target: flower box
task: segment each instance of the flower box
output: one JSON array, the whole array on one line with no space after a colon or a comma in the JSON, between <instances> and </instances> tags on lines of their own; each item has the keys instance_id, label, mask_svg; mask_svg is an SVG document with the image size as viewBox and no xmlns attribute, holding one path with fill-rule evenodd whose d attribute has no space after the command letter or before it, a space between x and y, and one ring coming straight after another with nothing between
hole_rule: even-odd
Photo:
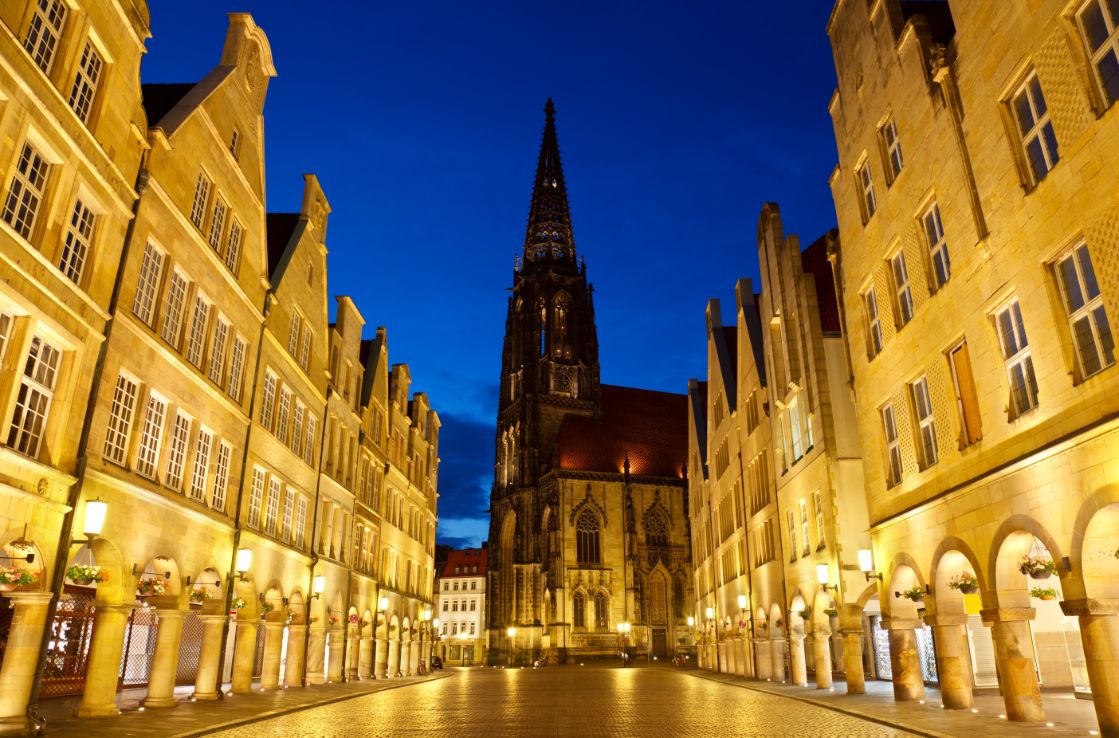
<instances>
[{"instance_id":1,"label":"flower box","mask_svg":"<svg viewBox=\"0 0 1119 738\"><path fill-rule=\"evenodd\" d=\"M1029 591L1032 597L1045 601L1050 601L1055 599L1057 595L1055 588L1035 587Z\"/></svg>"}]
</instances>

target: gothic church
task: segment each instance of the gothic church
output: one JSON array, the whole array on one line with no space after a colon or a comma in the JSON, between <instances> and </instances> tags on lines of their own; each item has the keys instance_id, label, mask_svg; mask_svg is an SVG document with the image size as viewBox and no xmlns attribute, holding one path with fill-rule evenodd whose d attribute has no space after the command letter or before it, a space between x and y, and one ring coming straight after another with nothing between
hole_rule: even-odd
<instances>
[{"instance_id":1,"label":"gothic church","mask_svg":"<svg viewBox=\"0 0 1119 738\"><path fill-rule=\"evenodd\" d=\"M489 660L491 664L526 663L539 658L551 663L591 657L618 656L623 646L631 656L665 657L692 646L686 619L692 596L689 532L686 492L687 396L601 384L592 289L575 245L555 125L555 110L549 99L523 252L515 268L504 337L491 506L488 617Z\"/></svg>"}]
</instances>

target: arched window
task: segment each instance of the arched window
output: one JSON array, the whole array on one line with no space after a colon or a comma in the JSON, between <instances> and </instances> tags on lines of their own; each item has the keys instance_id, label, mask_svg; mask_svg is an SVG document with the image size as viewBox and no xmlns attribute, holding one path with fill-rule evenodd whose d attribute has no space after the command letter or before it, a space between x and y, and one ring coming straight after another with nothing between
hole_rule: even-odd
<instances>
[{"instance_id":1,"label":"arched window","mask_svg":"<svg viewBox=\"0 0 1119 738\"><path fill-rule=\"evenodd\" d=\"M598 517L589 509L584 509L577 518L576 529L577 559L579 563L587 563L596 564L600 563L600 534Z\"/></svg>"},{"instance_id":2,"label":"arched window","mask_svg":"<svg viewBox=\"0 0 1119 738\"><path fill-rule=\"evenodd\" d=\"M561 294L556 300L553 311L553 350L556 356L570 356L570 351L567 345L567 336L568 328L567 323L570 301L566 295Z\"/></svg>"},{"instance_id":3,"label":"arched window","mask_svg":"<svg viewBox=\"0 0 1119 738\"><path fill-rule=\"evenodd\" d=\"M539 342L540 340L539 352L540 356L546 356L546 347L547 319L545 301L541 298L538 302L539 322Z\"/></svg>"},{"instance_id":4,"label":"arched window","mask_svg":"<svg viewBox=\"0 0 1119 738\"><path fill-rule=\"evenodd\" d=\"M658 513L654 513L647 516L645 525L646 529L645 534L646 545L663 547L668 545L668 528L663 516Z\"/></svg>"},{"instance_id":5,"label":"arched window","mask_svg":"<svg viewBox=\"0 0 1119 738\"><path fill-rule=\"evenodd\" d=\"M595 618L596 628L608 628L609 624L608 618L609 608L609 603L606 594L600 591L596 594L594 599L595 609Z\"/></svg>"},{"instance_id":6,"label":"arched window","mask_svg":"<svg viewBox=\"0 0 1119 738\"><path fill-rule=\"evenodd\" d=\"M576 592L573 599L573 623L574 627L579 628L585 627L585 611L586 607L585 598L582 592Z\"/></svg>"}]
</instances>

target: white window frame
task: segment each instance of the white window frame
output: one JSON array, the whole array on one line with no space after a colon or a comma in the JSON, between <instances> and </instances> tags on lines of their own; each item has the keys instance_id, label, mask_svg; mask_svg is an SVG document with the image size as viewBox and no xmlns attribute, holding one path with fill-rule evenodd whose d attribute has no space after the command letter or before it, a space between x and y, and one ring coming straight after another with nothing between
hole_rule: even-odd
<instances>
[{"instance_id":1,"label":"white window frame","mask_svg":"<svg viewBox=\"0 0 1119 738\"><path fill-rule=\"evenodd\" d=\"M240 335L236 335L233 339L230 360L230 365L227 389L228 394L235 400L240 401L242 392L245 359L248 348L247 341Z\"/></svg>"},{"instance_id":2,"label":"white window frame","mask_svg":"<svg viewBox=\"0 0 1119 738\"><path fill-rule=\"evenodd\" d=\"M1010 97L1009 105L1031 184L1036 184L1046 177L1059 161L1059 143L1056 138L1047 104L1035 70L1031 71ZM1031 147L1035 147L1040 159L1036 158L1031 152ZM1023 107L1030 120L1023 120Z\"/></svg>"},{"instance_id":3,"label":"white window frame","mask_svg":"<svg viewBox=\"0 0 1119 738\"><path fill-rule=\"evenodd\" d=\"M212 304L202 293L196 293L192 305L190 325L185 354L187 361L201 369L203 364L206 340L208 333L210 312Z\"/></svg>"},{"instance_id":4,"label":"white window frame","mask_svg":"<svg viewBox=\"0 0 1119 738\"><path fill-rule=\"evenodd\" d=\"M119 465L126 464L129 441L136 401L139 393L139 381L135 377L123 372L118 375L110 408L110 412L103 453L105 459Z\"/></svg>"},{"instance_id":5,"label":"white window frame","mask_svg":"<svg viewBox=\"0 0 1119 738\"><path fill-rule=\"evenodd\" d=\"M80 58L69 100L69 106L83 123L88 123L90 115L100 82L104 72L105 64L103 57L93 44L91 40L87 40Z\"/></svg>"},{"instance_id":6,"label":"white window frame","mask_svg":"<svg viewBox=\"0 0 1119 738\"><path fill-rule=\"evenodd\" d=\"M935 421L935 417L926 375L922 375L909 384L911 397L917 428L917 444L922 462L922 468L926 469L936 464L939 457Z\"/></svg>"},{"instance_id":7,"label":"white window frame","mask_svg":"<svg viewBox=\"0 0 1119 738\"><path fill-rule=\"evenodd\" d=\"M873 179L869 164L869 160L864 160L856 169L856 176L860 191L864 217L867 222L872 218L877 209L877 200L873 184Z\"/></svg>"},{"instance_id":8,"label":"white window frame","mask_svg":"<svg viewBox=\"0 0 1119 738\"><path fill-rule=\"evenodd\" d=\"M67 17L67 5L61 0L35 0L33 17L23 44L37 66L46 74L50 74Z\"/></svg>"},{"instance_id":9,"label":"white window frame","mask_svg":"<svg viewBox=\"0 0 1119 738\"><path fill-rule=\"evenodd\" d=\"M1014 298L995 311L994 318L996 330L1005 367L1010 395L1008 405L1010 420L1018 417L1037 407L1038 403L1036 377L1033 366L1032 357L1018 299Z\"/></svg>"},{"instance_id":10,"label":"white window frame","mask_svg":"<svg viewBox=\"0 0 1119 738\"><path fill-rule=\"evenodd\" d=\"M942 219L938 204L934 201L925 210L921 218L929 250L931 278L930 282L934 291L944 286L951 279L951 269L950 254L944 232Z\"/></svg>"},{"instance_id":11,"label":"white window frame","mask_svg":"<svg viewBox=\"0 0 1119 738\"><path fill-rule=\"evenodd\" d=\"M156 480L163 433L169 401L156 392L151 391L146 405L138 447L135 469L138 474L152 480Z\"/></svg>"},{"instance_id":12,"label":"white window frame","mask_svg":"<svg viewBox=\"0 0 1119 738\"><path fill-rule=\"evenodd\" d=\"M96 222L96 216L80 197L75 200L64 238L63 250L58 263L58 267L66 277L76 284L80 285L93 239Z\"/></svg>"},{"instance_id":13,"label":"white window frame","mask_svg":"<svg viewBox=\"0 0 1119 738\"><path fill-rule=\"evenodd\" d=\"M280 498L283 486L281 481L273 474L269 479L262 530L271 535L276 535L280 508Z\"/></svg>"},{"instance_id":14,"label":"white window frame","mask_svg":"<svg viewBox=\"0 0 1119 738\"><path fill-rule=\"evenodd\" d=\"M208 377L220 387L224 382L225 354L231 327L225 316L219 313L215 321L215 325L208 363Z\"/></svg>"},{"instance_id":15,"label":"white window frame","mask_svg":"<svg viewBox=\"0 0 1119 738\"><path fill-rule=\"evenodd\" d=\"M285 385L280 390L276 421L275 434L278 440L286 445L288 438L288 430L293 394L290 388Z\"/></svg>"},{"instance_id":16,"label":"white window frame","mask_svg":"<svg viewBox=\"0 0 1119 738\"><path fill-rule=\"evenodd\" d=\"M1054 269L1063 300L1081 381L1099 373L1114 363L1114 338L1099 288L1091 255L1086 243L1082 241L1055 260ZM1064 277L1066 264L1071 265L1078 292L1079 306L1073 305L1073 297ZM1094 353L1099 366L1090 370L1084 351L1090 347ZM1100 325L1101 321L1108 327L1106 341ZM1087 335L1083 329L1078 330L1078 325L1087 327Z\"/></svg>"},{"instance_id":17,"label":"white window frame","mask_svg":"<svg viewBox=\"0 0 1119 738\"><path fill-rule=\"evenodd\" d=\"M266 471L262 468L258 466L254 466L252 477L249 501L247 525L252 528L260 530L261 526L261 514L266 483Z\"/></svg>"},{"instance_id":18,"label":"white window frame","mask_svg":"<svg viewBox=\"0 0 1119 738\"><path fill-rule=\"evenodd\" d=\"M232 446L222 439L219 443L216 455L214 481L210 504L213 509L221 512L225 510L232 453Z\"/></svg>"},{"instance_id":19,"label":"white window frame","mask_svg":"<svg viewBox=\"0 0 1119 738\"><path fill-rule=\"evenodd\" d=\"M300 495L298 499L298 506L294 530L293 543L301 547L305 544L305 540L307 513L307 500L305 496Z\"/></svg>"},{"instance_id":20,"label":"white window frame","mask_svg":"<svg viewBox=\"0 0 1119 738\"><path fill-rule=\"evenodd\" d=\"M30 241L34 231L37 215L45 197L47 181L50 173L50 163L45 154L29 141L24 141L13 172L0 217L6 222L25 240Z\"/></svg>"},{"instance_id":21,"label":"white window frame","mask_svg":"<svg viewBox=\"0 0 1119 738\"><path fill-rule=\"evenodd\" d=\"M826 537L825 532L825 513L823 505L822 493L818 490L814 490L812 494L818 544L816 549L818 550L824 547Z\"/></svg>"},{"instance_id":22,"label":"white window frame","mask_svg":"<svg viewBox=\"0 0 1119 738\"><path fill-rule=\"evenodd\" d=\"M156 300L166 259L166 253L149 240L145 246L138 278L132 311L144 323L151 326L154 317Z\"/></svg>"},{"instance_id":23,"label":"white window frame","mask_svg":"<svg viewBox=\"0 0 1119 738\"><path fill-rule=\"evenodd\" d=\"M1114 98L1105 86L1100 74L1100 64L1109 54L1115 60L1115 64L1119 65L1119 18L1111 18L1106 5L1102 0L1089 0L1082 4L1077 12L1077 21L1089 55L1093 69L1093 76L1106 107L1110 107L1119 97L1118 93ZM1084 18L1088 9L1094 6L1100 13L1107 35L1094 49Z\"/></svg>"},{"instance_id":24,"label":"white window frame","mask_svg":"<svg viewBox=\"0 0 1119 738\"><path fill-rule=\"evenodd\" d=\"M300 351L298 360L301 368L305 371L309 371L310 352L313 339L313 333L305 320L304 322L303 333L301 341Z\"/></svg>"},{"instance_id":25,"label":"white window frame","mask_svg":"<svg viewBox=\"0 0 1119 738\"><path fill-rule=\"evenodd\" d=\"M796 520L796 514L793 508L787 509L787 524L791 555L790 562L797 560L799 549L797 545Z\"/></svg>"},{"instance_id":26,"label":"white window frame","mask_svg":"<svg viewBox=\"0 0 1119 738\"><path fill-rule=\"evenodd\" d=\"M895 410L892 403L888 403L881 407L879 414L881 419L886 450L887 464L887 487L895 486L902 480L903 471L899 439L897 429Z\"/></svg>"},{"instance_id":27,"label":"white window frame","mask_svg":"<svg viewBox=\"0 0 1119 738\"><path fill-rule=\"evenodd\" d=\"M200 172L196 183L196 187L189 216L190 221L201 231L205 219L211 186L211 180L206 176L205 172Z\"/></svg>"},{"instance_id":28,"label":"white window frame","mask_svg":"<svg viewBox=\"0 0 1119 738\"><path fill-rule=\"evenodd\" d=\"M914 313L914 305L909 281L907 264L905 258L904 250L899 249L888 260L891 277L894 287L894 303L898 321L898 328L904 327L907 323L911 321Z\"/></svg>"},{"instance_id":29,"label":"white window frame","mask_svg":"<svg viewBox=\"0 0 1119 738\"><path fill-rule=\"evenodd\" d=\"M200 426L196 437L194 459L192 470L190 488L190 498L206 503L206 489L210 458L214 443L214 432L204 426Z\"/></svg>"},{"instance_id":30,"label":"white window frame","mask_svg":"<svg viewBox=\"0 0 1119 738\"><path fill-rule=\"evenodd\" d=\"M311 412L307 412L307 429L304 437L303 460L309 465L314 466L314 454L313 441L317 428L317 417Z\"/></svg>"},{"instance_id":31,"label":"white window frame","mask_svg":"<svg viewBox=\"0 0 1119 738\"><path fill-rule=\"evenodd\" d=\"M804 541L803 555L807 556L811 554L810 531L810 527L807 501L803 498L797 501L801 524L801 531Z\"/></svg>"},{"instance_id":32,"label":"white window frame","mask_svg":"<svg viewBox=\"0 0 1119 738\"><path fill-rule=\"evenodd\" d=\"M228 206L219 195L214 197L214 202L208 237L208 241L211 247L216 252L220 255L226 217L228 212Z\"/></svg>"},{"instance_id":33,"label":"white window frame","mask_svg":"<svg viewBox=\"0 0 1119 738\"><path fill-rule=\"evenodd\" d=\"M299 346L300 330L302 322L301 315L293 310L290 325L288 345L288 352L292 357L296 357L298 352Z\"/></svg>"},{"instance_id":34,"label":"white window frame","mask_svg":"<svg viewBox=\"0 0 1119 738\"><path fill-rule=\"evenodd\" d=\"M897 178L904 167L904 159L895 121L891 116L881 128L881 132L888 165L893 181Z\"/></svg>"},{"instance_id":35,"label":"white window frame","mask_svg":"<svg viewBox=\"0 0 1119 738\"><path fill-rule=\"evenodd\" d=\"M61 350L36 334L32 339L19 381L17 398L6 444L15 451L31 458L38 458L41 444L46 431L62 358Z\"/></svg>"},{"instance_id":36,"label":"white window frame","mask_svg":"<svg viewBox=\"0 0 1119 738\"><path fill-rule=\"evenodd\" d=\"M224 258L224 262L226 266L232 273L236 274L239 263L240 250L244 231L243 227L237 219L234 217L230 219L230 226L228 234L226 251Z\"/></svg>"},{"instance_id":37,"label":"white window frame","mask_svg":"<svg viewBox=\"0 0 1119 738\"><path fill-rule=\"evenodd\" d=\"M292 432L290 442L290 448L298 454L302 449L302 441L303 425L305 421L305 405L298 399L296 399L293 414Z\"/></svg>"},{"instance_id":38,"label":"white window frame","mask_svg":"<svg viewBox=\"0 0 1119 738\"><path fill-rule=\"evenodd\" d=\"M870 359L876 356L883 350L884 342L875 288L871 285L863 294L864 307L868 324L869 353Z\"/></svg>"},{"instance_id":39,"label":"white window frame","mask_svg":"<svg viewBox=\"0 0 1119 738\"><path fill-rule=\"evenodd\" d=\"M795 397L788 404L789 423L791 440L791 447L793 458L792 463L794 464L802 458L804 454L804 447L802 430L800 423L799 398Z\"/></svg>"},{"instance_id":40,"label":"white window frame","mask_svg":"<svg viewBox=\"0 0 1119 738\"><path fill-rule=\"evenodd\" d=\"M170 277L165 297L161 334L162 338L177 349L179 346L183 321L183 314L191 284L189 278L177 268L174 268Z\"/></svg>"},{"instance_id":41,"label":"white window frame","mask_svg":"<svg viewBox=\"0 0 1119 738\"><path fill-rule=\"evenodd\" d=\"M273 427L275 401L278 381L278 377L268 369L265 373L265 379L262 388L262 394L261 409L259 419L260 423L267 429L271 431Z\"/></svg>"},{"instance_id":42,"label":"white window frame","mask_svg":"<svg viewBox=\"0 0 1119 738\"><path fill-rule=\"evenodd\" d=\"M281 520L281 528L279 534L279 538L284 541L288 541L292 540L296 493L293 487L286 487Z\"/></svg>"},{"instance_id":43,"label":"white window frame","mask_svg":"<svg viewBox=\"0 0 1119 738\"><path fill-rule=\"evenodd\" d=\"M171 437L165 471L164 485L176 491L182 490L186 458L193 419L185 412L178 410L171 428Z\"/></svg>"}]
</instances>

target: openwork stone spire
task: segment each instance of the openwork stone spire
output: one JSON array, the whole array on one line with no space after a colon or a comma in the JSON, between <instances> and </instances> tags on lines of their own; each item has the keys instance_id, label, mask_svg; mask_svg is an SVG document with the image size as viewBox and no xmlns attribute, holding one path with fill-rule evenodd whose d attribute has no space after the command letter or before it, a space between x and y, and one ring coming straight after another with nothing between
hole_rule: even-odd
<instances>
[{"instance_id":1,"label":"openwork stone spire","mask_svg":"<svg viewBox=\"0 0 1119 738\"><path fill-rule=\"evenodd\" d=\"M575 249L568 202L555 125L555 108L552 100L548 99L545 108L546 119L537 167L524 247L525 261L550 259L575 261Z\"/></svg>"}]
</instances>

